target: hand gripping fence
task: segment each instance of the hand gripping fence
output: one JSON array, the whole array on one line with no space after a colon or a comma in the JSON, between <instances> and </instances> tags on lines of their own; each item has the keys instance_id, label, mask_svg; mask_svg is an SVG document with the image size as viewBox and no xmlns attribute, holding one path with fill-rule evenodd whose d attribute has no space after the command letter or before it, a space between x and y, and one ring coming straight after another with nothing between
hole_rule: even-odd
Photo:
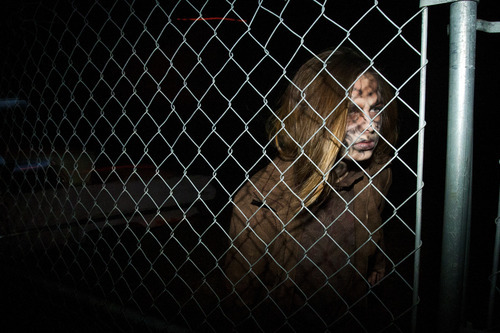
<instances>
[{"instance_id":1,"label":"hand gripping fence","mask_svg":"<svg viewBox=\"0 0 500 333\"><path fill-rule=\"evenodd\" d=\"M353 4L334 1L62 1L6 1L2 26L0 99L1 125L0 152L2 211L0 231L1 261L11 286L18 286L33 304L47 304L35 313L55 326L128 331L136 329L183 331L268 330L261 309L272 309L277 330L300 330L295 324L305 312L322 329L351 322L361 331L415 331L418 294L424 115L425 68L426 10L394 2L385 5L376 1ZM328 233L310 243L311 248L327 239L347 259L344 268L359 276L364 274L352 263L363 248L373 246L386 261L385 276L371 287L363 275L366 290L350 301L329 282L343 271L324 272L326 289L346 308L341 317L329 320L307 302L291 311L272 296L284 289L312 299L322 290L307 290L288 276L306 261L308 248L295 238L288 220L283 220L264 194L255 204L254 216L265 212L283 227L275 235L261 234L249 224L235 234L229 233L232 213L249 222L253 217L236 204L235 196L259 169L274 163L273 140L266 136L266 120L276 116L281 96L302 63L324 50L347 46L359 53L396 94L391 102L398 105L400 134L397 143L390 145L393 183L388 194L376 184L378 173L361 175L368 181L355 196L343 200L340 212L353 216L352 204L367 190L382 198L384 207L377 230L370 230L358 216L353 219L369 236L352 254ZM256 304L246 304L236 316L232 305L243 301L237 285L249 276L267 287L265 296ZM286 237L306 254L291 268L274 257L271 248ZM264 249L258 258L249 258L235 243L235 237L249 233ZM249 267L237 282L225 272L226 258L234 250ZM256 274L263 259L286 276L276 285L266 285L267 272ZM385 247L372 238L383 229ZM303 206L315 222L314 210ZM336 226L334 217L325 228Z\"/></svg>"}]
</instances>

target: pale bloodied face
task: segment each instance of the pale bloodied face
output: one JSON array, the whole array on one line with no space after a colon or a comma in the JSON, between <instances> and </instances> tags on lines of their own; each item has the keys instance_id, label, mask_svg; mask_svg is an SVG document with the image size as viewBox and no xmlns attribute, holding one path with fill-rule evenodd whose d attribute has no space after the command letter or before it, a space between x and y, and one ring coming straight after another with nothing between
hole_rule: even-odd
<instances>
[{"instance_id":1,"label":"pale bloodied face","mask_svg":"<svg viewBox=\"0 0 500 333\"><path fill-rule=\"evenodd\" d=\"M346 129L346 136L344 142L348 151L346 158L358 161L364 161L371 158L374 150L378 143L379 137L378 131L380 130L381 122L380 110L382 107L378 92L378 85L376 79L372 76L368 74L363 76L354 84L351 95L351 101L348 113Z\"/></svg>"}]
</instances>

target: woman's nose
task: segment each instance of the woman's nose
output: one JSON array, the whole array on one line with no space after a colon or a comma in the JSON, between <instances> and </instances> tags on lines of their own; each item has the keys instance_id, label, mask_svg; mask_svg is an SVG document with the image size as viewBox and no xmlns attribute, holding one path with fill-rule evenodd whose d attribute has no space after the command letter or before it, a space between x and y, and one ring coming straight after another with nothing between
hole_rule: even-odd
<instances>
[{"instance_id":1,"label":"woman's nose","mask_svg":"<svg viewBox=\"0 0 500 333\"><path fill-rule=\"evenodd\" d=\"M367 132L372 133L374 132L374 129L371 123L372 120L366 112L363 112L361 116L357 119L359 119L358 127L361 133L362 132L367 131Z\"/></svg>"}]
</instances>

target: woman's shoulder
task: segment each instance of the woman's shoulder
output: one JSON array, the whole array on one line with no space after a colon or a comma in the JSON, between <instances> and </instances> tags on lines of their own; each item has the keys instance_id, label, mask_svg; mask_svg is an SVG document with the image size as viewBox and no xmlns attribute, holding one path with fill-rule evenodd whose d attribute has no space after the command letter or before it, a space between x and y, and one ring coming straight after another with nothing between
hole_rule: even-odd
<instances>
[{"instance_id":1,"label":"woman's shoulder","mask_svg":"<svg viewBox=\"0 0 500 333\"><path fill-rule=\"evenodd\" d=\"M275 158L249 178L238 191L235 197L234 201L237 202L252 200L272 202L281 201L286 197L286 193L292 190L293 187L292 182L292 163L279 158Z\"/></svg>"}]
</instances>

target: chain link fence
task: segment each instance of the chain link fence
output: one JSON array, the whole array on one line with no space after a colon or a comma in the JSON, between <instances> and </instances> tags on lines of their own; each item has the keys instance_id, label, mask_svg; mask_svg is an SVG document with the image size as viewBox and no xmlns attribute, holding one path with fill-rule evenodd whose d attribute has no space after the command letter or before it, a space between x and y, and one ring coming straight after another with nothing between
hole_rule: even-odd
<instances>
[{"instance_id":1,"label":"chain link fence","mask_svg":"<svg viewBox=\"0 0 500 333\"><path fill-rule=\"evenodd\" d=\"M220 331L244 328L231 315L231 297L239 297L238 290L223 268L234 238L229 232L235 194L254 174L272 161L276 153L266 133L266 121L276 115L282 94L303 62L326 49L347 46L357 51L394 91L399 111L399 140L392 150L393 185L386 197L380 225L385 235L386 274L382 280L362 294L355 304L366 302L371 310L369 316L358 316L354 305L347 308L343 318L353 318L360 330L407 332L415 327L414 315L418 300L419 221L415 217L420 186L418 182L418 139L424 123L419 111L419 83L423 60L420 48L422 11L401 2L273 1L9 1L3 5L0 99L1 125L0 153L2 209L0 245L2 266L5 270L6 300L29 299L26 303L12 302L12 321L20 328L37 322L53 327L76 327L100 331L123 330ZM264 329L266 325L251 316L253 327ZM22 313L37 314L29 320L22 319ZM46 304L43 308L31 309L29 304ZM275 329L296 329L285 324Z\"/></svg>"}]
</instances>

